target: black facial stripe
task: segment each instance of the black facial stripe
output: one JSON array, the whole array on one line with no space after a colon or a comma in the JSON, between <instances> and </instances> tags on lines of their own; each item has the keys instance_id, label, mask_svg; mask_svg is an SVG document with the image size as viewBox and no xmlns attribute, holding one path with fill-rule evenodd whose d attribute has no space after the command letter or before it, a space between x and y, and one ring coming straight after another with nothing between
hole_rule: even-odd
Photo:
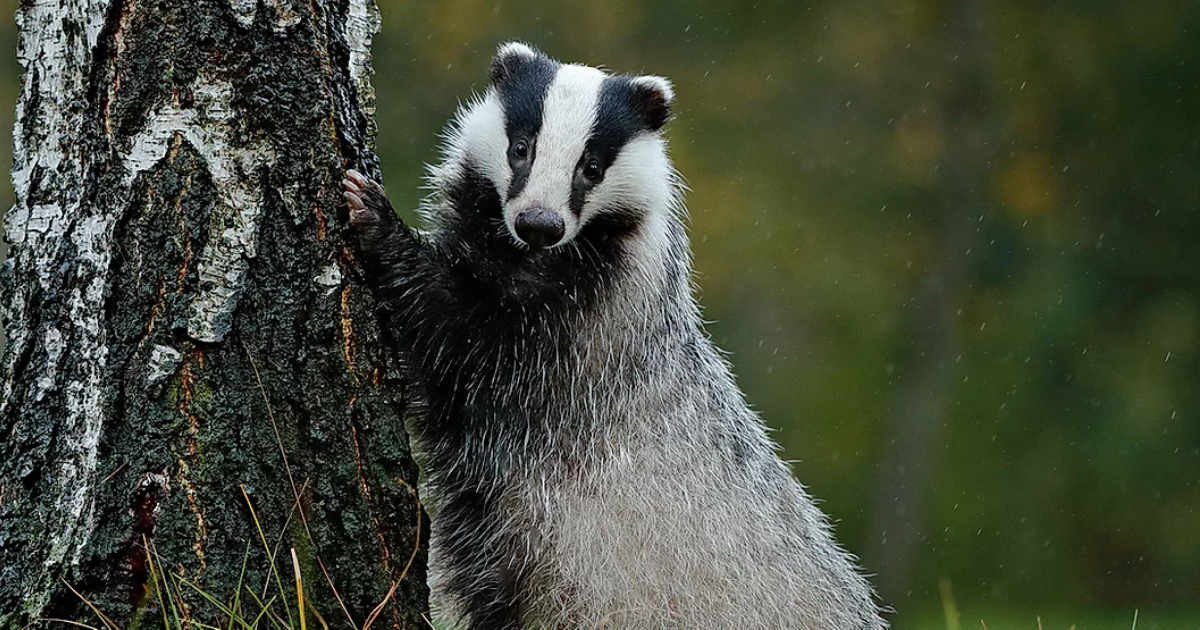
<instances>
[{"instance_id":1,"label":"black facial stripe","mask_svg":"<svg viewBox=\"0 0 1200 630\"><path fill-rule=\"evenodd\" d=\"M585 152L598 159L605 170L612 164L620 150L635 134L648 129L637 109L633 99L633 91L628 77L615 76L605 78L602 84L597 107L597 117Z\"/></svg>"},{"instance_id":2,"label":"black facial stripe","mask_svg":"<svg viewBox=\"0 0 1200 630\"><path fill-rule=\"evenodd\" d=\"M511 158L508 159L509 164L512 171L512 177L508 191L507 200L512 200L521 192L527 183L532 167L533 162L536 157L536 144L533 137L529 137L527 141L529 144L529 154L528 158L519 164L513 162ZM510 145L518 140L523 138L515 137L509 136Z\"/></svg>"},{"instance_id":3,"label":"black facial stripe","mask_svg":"<svg viewBox=\"0 0 1200 630\"><path fill-rule=\"evenodd\" d=\"M581 169L588 159L596 159L604 172L608 170L625 144L638 133L648 128L636 105L629 77L611 76L603 79L597 104L597 115L583 154L576 168L570 199L570 209L576 216L580 215L587 193L603 179L603 174L596 182L589 182L579 176Z\"/></svg>"},{"instance_id":4,"label":"black facial stripe","mask_svg":"<svg viewBox=\"0 0 1200 630\"><path fill-rule=\"evenodd\" d=\"M558 70L558 64L551 59L540 57L522 62L509 69L510 74L496 86L505 115L506 132L510 145L520 139L526 140L530 145L530 156L522 165L513 168L513 175L508 194L509 200L519 194L526 184L536 153L536 139L541 127L546 93Z\"/></svg>"},{"instance_id":5,"label":"black facial stripe","mask_svg":"<svg viewBox=\"0 0 1200 630\"><path fill-rule=\"evenodd\" d=\"M573 177L569 200L569 208L575 217L580 217L586 196L593 186L583 185L579 180L577 167L575 176Z\"/></svg>"}]
</instances>

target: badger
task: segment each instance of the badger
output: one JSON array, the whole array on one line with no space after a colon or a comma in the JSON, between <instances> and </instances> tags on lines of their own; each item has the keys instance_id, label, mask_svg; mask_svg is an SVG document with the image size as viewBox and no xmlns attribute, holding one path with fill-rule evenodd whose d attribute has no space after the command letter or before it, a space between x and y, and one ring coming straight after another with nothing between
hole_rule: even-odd
<instances>
[{"instance_id":1,"label":"badger","mask_svg":"<svg viewBox=\"0 0 1200 630\"><path fill-rule=\"evenodd\" d=\"M441 162L429 168L430 194L418 210L430 229L418 232L399 221L379 184L350 169L343 182L354 252L377 297L385 329L410 377L418 409L410 424L433 520L429 558L432 614L446 627L486 629L604 627L875 629L886 627L871 588L851 556L834 541L828 520L794 477L736 385L728 362L706 334L694 291L681 181L669 160L663 130L671 115L673 88L664 77L609 74L595 67L561 63L523 43L506 43L491 60L488 89L462 105L447 129Z\"/></svg>"}]
</instances>

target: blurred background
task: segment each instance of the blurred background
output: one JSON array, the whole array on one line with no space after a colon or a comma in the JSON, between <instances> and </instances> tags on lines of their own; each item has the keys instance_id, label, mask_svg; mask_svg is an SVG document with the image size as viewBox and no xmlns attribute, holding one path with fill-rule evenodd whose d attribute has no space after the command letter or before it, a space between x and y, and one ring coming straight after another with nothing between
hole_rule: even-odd
<instances>
[{"instance_id":1,"label":"blurred background","mask_svg":"<svg viewBox=\"0 0 1200 630\"><path fill-rule=\"evenodd\" d=\"M415 207L424 163L436 159L437 134L460 100L485 87L486 65L499 41L524 39L558 58L672 78L678 99L668 134L675 163L686 178L698 279L711 333L730 354L740 382L802 480L836 522L838 537L862 559L901 628L1070 628L1130 628L1137 610L1136 628L1200 628L1200 247L1200 2L724 2L591 2L568 7L541 2L382 2L383 30L375 44L379 137L386 184L397 208ZM8 103L15 101L16 64L9 53L0 87ZM16 47L10 21L0 35L10 52ZM11 130L12 106L7 106L0 128Z\"/></svg>"}]
</instances>

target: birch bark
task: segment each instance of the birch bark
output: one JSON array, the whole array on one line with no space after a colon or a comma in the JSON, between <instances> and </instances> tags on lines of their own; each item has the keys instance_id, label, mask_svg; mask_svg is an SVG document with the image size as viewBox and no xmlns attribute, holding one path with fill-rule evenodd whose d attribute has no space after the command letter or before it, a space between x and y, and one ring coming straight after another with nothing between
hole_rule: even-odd
<instances>
[{"instance_id":1,"label":"birch bark","mask_svg":"<svg viewBox=\"0 0 1200 630\"><path fill-rule=\"evenodd\" d=\"M11 248L1 282L7 342L0 363L0 628L48 617L85 619L91 614L67 584L122 625L147 613L159 617L144 541L155 547L162 570L189 578L220 599L232 598L244 558L256 592L271 571L247 498L261 524L285 585L293 583L289 548L295 547L310 604L334 627L360 624L387 598L378 626L418 627L425 608L425 518L416 493L416 473L401 420L405 403L382 348L369 294L355 279L353 259L343 242L339 180L346 166L376 174L370 42L380 23L374 0L195 0L36 0L22 3L17 15L23 76L14 132L15 204L8 216L6 238ZM221 616L198 598L182 612L204 622Z\"/></svg>"}]
</instances>

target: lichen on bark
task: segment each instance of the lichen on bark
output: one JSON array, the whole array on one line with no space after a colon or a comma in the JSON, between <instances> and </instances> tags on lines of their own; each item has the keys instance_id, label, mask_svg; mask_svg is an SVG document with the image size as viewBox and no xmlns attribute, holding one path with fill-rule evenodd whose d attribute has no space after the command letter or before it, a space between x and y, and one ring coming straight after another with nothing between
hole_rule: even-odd
<instances>
[{"instance_id":1,"label":"lichen on bark","mask_svg":"<svg viewBox=\"0 0 1200 630\"><path fill-rule=\"evenodd\" d=\"M382 348L369 292L360 287L342 239L338 182L345 167L379 171L369 147L373 132L369 50L379 13L370 0L314 3L141 0L24 3L18 13L23 80L15 132L14 173L17 200L5 232L12 247L3 278L7 343L0 367L0 626L19 625L41 615L81 619L88 612L64 581L119 621L152 606L143 539L152 542L170 571L193 578L219 597L236 583L247 541L258 540L245 495L270 536L281 535L304 561L306 596L326 619L360 624L398 581L381 621L396 627L418 626L425 606L423 517L403 426L401 388ZM270 558L251 546L250 579L261 581L270 570ZM287 574L286 552L275 557Z\"/></svg>"}]
</instances>

